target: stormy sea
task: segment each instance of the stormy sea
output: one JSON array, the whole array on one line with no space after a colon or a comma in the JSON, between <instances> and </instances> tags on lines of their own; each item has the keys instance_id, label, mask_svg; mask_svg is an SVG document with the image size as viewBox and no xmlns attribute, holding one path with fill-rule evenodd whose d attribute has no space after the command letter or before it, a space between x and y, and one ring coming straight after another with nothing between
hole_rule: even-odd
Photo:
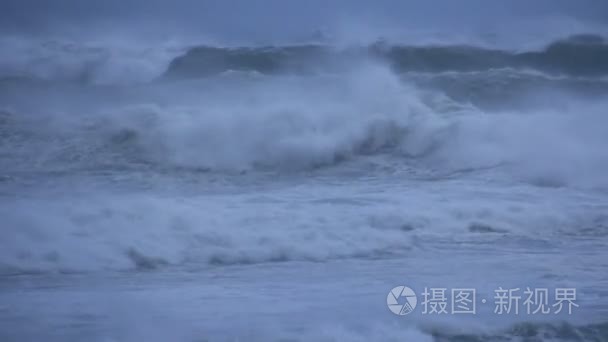
<instances>
[{"instance_id":1,"label":"stormy sea","mask_svg":"<svg viewBox=\"0 0 608 342\"><path fill-rule=\"evenodd\" d=\"M522 47L446 42L411 43L388 39L343 43L321 38L277 44L210 44L125 45L50 39L0 38L0 274L0 341L431 341L435 342L528 341L608 341L608 42L603 34L582 32Z\"/></svg>"}]
</instances>

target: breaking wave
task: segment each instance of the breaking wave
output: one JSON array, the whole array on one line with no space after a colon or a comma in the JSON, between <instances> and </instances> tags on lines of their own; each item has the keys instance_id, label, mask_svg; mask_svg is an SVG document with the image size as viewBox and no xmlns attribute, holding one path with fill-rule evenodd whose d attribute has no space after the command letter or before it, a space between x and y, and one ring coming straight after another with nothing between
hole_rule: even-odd
<instances>
[{"instance_id":1,"label":"breaking wave","mask_svg":"<svg viewBox=\"0 0 608 342\"><path fill-rule=\"evenodd\" d=\"M455 193L459 188L459 183L443 184L440 192L430 194L422 189L411 189L406 194L399 192L388 198L360 198L361 194L373 190L362 185L349 187L348 193L334 194L338 189L330 186L325 193L315 193L314 181L303 177L285 185L259 192L254 178L246 179L247 186L237 186L235 191L223 184L222 191L213 191L212 187L198 184L201 180L192 180L184 186L196 191L181 190L179 198L166 191L155 195L125 191L109 193L104 185L90 184L84 187L75 176L66 182L55 176L53 180L59 187L38 198L6 199L0 208L3 224L0 245L0 275L39 272L91 272L107 270L150 270L183 266L197 269L211 266L240 265L293 261L320 262L343 259L361 259L398 258L425 251L443 251L446 241L477 249L480 242L489 242L500 248L513 248L523 241L536 241L559 246L560 237L569 241L606 234L608 218L594 200L554 193L562 202L547 207L543 201L525 206L526 210L514 211L521 196L534 196L525 192L514 195L514 199L505 203L500 196L480 199ZM165 179L153 177L154 186L159 189L173 186ZM312 193L303 192L310 186Z\"/></svg>"},{"instance_id":2,"label":"breaking wave","mask_svg":"<svg viewBox=\"0 0 608 342\"><path fill-rule=\"evenodd\" d=\"M286 73L303 74L330 72L337 72L356 61L371 58L385 61L399 72L409 71L430 72L459 71L479 71L502 68L529 68L551 73L579 76L605 76L608 72L608 45L603 37L589 34L574 36L551 43L543 51L515 52L470 46L415 46L397 45L381 42L365 47L353 47L341 49L320 45L226 48L210 46L203 46L192 48L184 55L172 60L164 77L169 78L192 78L216 75L228 71L243 71L270 74Z\"/></svg>"},{"instance_id":3,"label":"breaking wave","mask_svg":"<svg viewBox=\"0 0 608 342\"><path fill-rule=\"evenodd\" d=\"M234 77L129 89L102 89L74 95L74 103L85 102L85 106L72 105L64 110L56 109L44 114L37 109L3 110L0 125L0 150L5 157L4 172L45 171L182 168L201 171L238 172L267 170L279 172L307 171L373 156L381 156L390 163L405 165L413 163L446 172L499 167L510 175L540 184L606 186L604 173L608 168L608 155L603 147L607 142L602 128L607 119L603 112L603 102L566 97L567 102L549 101L560 106L537 108L520 100L521 108L486 110L465 101L460 101L435 90L422 88L405 81L381 65L367 64L354 71L338 76L292 77L288 76ZM135 101L121 103L120 98L126 90ZM543 101L555 95L538 93L538 99ZM113 96L118 99L109 106L104 99ZM28 97L17 87L16 96Z\"/></svg>"}]
</instances>

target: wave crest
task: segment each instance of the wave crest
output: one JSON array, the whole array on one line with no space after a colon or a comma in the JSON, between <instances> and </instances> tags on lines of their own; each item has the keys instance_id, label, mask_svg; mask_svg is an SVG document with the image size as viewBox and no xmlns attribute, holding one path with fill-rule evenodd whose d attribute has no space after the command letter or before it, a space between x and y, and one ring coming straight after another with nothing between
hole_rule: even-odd
<instances>
[{"instance_id":1,"label":"wave crest","mask_svg":"<svg viewBox=\"0 0 608 342\"><path fill-rule=\"evenodd\" d=\"M475 71L502 68L531 68L546 72L574 75L595 76L608 74L608 43L600 36L588 34L574 36L551 43L544 50L528 52L516 52L461 45L457 46L418 46L396 45L380 42L364 47L353 47L341 49L323 45L280 46L227 48L208 46L193 47L183 55L173 59L164 75L165 78L191 78L213 76L230 70L243 71L253 71L265 74L338 72L357 65L360 61L372 58L386 61L399 72L412 71L440 72L447 71Z\"/></svg>"}]
</instances>

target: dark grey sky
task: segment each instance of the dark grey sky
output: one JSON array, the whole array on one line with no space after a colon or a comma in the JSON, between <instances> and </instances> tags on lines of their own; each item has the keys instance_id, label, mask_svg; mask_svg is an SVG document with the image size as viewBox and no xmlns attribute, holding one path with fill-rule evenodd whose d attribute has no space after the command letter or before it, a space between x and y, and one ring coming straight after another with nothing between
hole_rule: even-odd
<instances>
[{"instance_id":1,"label":"dark grey sky","mask_svg":"<svg viewBox=\"0 0 608 342\"><path fill-rule=\"evenodd\" d=\"M123 33L153 36L162 35L204 35L228 39L253 40L305 35L319 28L333 28L344 23L352 26L426 29L453 31L499 26L504 29L522 20L530 22L552 18L570 17L578 21L604 25L608 24L608 0L391 0L184 0L180 1L138 0L0 0L0 31L12 33L71 35L83 35L102 32Z\"/></svg>"}]
</instances>

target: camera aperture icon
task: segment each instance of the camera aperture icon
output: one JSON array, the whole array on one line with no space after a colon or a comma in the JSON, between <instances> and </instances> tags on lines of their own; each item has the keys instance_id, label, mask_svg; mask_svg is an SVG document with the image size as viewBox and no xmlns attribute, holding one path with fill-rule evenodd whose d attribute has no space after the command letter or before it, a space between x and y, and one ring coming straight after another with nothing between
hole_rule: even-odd
<instances>
[{"instance_id":1,"label":"camera aperture icon","mask_svg":"<svg viewBox=\"0 0 608 342\"><path fill-rule=\"evenodd\" d=\"M397 286L390 291L387 296L387 305L390 311L397 315L405 315L409 314L414 311L417 305L417 297L415 293L411 288L404 286Z\"/></svg>"}]
</instances>

